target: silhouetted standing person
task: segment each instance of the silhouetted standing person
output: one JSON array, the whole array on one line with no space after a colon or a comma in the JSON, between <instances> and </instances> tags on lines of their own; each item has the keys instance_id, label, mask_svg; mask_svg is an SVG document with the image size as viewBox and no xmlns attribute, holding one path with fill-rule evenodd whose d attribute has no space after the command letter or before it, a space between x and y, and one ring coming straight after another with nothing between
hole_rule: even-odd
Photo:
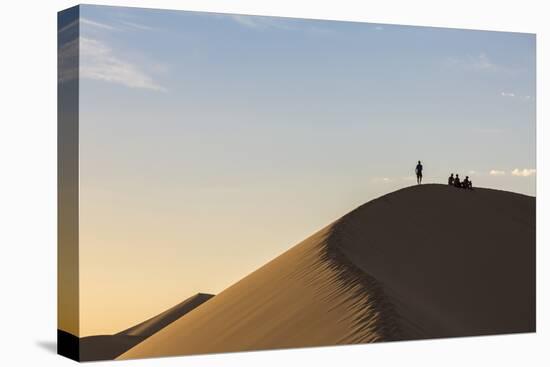
<instances>
[{"instance_id":1,"label":"silhouetted standing person","mask_svg":"<svg viewBox=\"0 0 550 367\"><path fill-rule=\"evenodd\" d=\"M452 186L453 184L454 186L454 177L453 175L455 174L451 173L450 177L448 179L448 185Z\"/></svg>"},{"instance_id":2,"label":"silhouetted standing person","mask_svg":"<svg viewBox=\"0 0 550 367\"><path fill-rule=\"evenodd\" d=\"M417 178L417 184L421 184L422 180L422 173L423 167L420 160L418 163L415 170Z\"/></svg>"}]
</instances>

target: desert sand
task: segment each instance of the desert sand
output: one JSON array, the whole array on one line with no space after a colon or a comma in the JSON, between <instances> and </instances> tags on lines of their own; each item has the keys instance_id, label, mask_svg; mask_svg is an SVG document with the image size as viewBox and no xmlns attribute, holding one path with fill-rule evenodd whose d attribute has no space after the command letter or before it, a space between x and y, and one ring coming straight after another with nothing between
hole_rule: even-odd
<instances>
[{"instance_id":1,"label":"desert sand","mask_svg":"<svg viewBox=\"0 0 550 367\"><path fill-rule=\"evenodd\" d=\"M99 335L84 337L79 340L79 361L108 360L113 359L145 339L213 297L211 294L198 293L158 315L130 328L113 335Z\"/></svg>"},{"instance_id":2,"label":"desert sand","mask_svg":"<svg viewBox=\"0 0 550 367\"><path fill-rule=\"evenodd\" d=\"M509 192L478 188L472 191L431 184L411 187L394 192L364 204L321 230L225 290L207 302L163 328L121 355L118 359L332 345L431 338L528 332L535 332L535 198Z\"/></svg>"}]
</instances>

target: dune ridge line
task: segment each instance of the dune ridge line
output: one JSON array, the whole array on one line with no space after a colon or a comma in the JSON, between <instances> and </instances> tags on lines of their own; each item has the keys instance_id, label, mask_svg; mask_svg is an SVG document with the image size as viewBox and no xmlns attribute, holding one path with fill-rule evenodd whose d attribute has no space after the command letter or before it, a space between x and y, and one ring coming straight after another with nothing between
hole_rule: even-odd
<instances>
[{"instance_id":1,"label":"dune ridge line","mask_svg":"<svg viewBox=\"0 0 550 367\"><path fill-rule=\"evenodd\" d=\"M369 201L320 230L223 291L188 314L180 318L121 355L118 359L338 345L387 341L527 332L535 332L535 198L504 191L477 188L473 191L461 190L445 185L430 184L408 187Z\"/></svg>"}]
</instances>

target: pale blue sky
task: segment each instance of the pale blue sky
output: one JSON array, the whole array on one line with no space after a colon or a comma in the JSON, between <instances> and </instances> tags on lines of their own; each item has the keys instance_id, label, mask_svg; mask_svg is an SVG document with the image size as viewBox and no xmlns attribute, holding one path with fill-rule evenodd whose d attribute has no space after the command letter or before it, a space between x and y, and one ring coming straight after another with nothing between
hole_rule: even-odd
<instances>
[{"instance_id":1,"label":"pale blue sky","mask_svg":"<svg viewBox=\"0 0 550 367\"><path fill-rule=\"evenodd\" d=\"M91 258L107 251L120 251L111 264L81 266L91 285L100 273L109 275L116 294L136 272L145 272L153 289L162 283L165 296L157 295L167 307L182 300L182 293L217 292L343 214L377 196L412 184L416 160L423 160L426 182L445 182L451 171L470 176L476 185L535 195L535 35L527 34L311 20L93 6L82 6L80 23L81 245L83 255ZM87 310L93 314L125 302L116 298L111 305L99 304ZM123 296L134 302L144 294L138 289ZM169 279L176 273L181 277L172 284ZM163 310L159 306L143 313Z\"/></svg>"},{"instance_id":2,"label":"pale blue sky","mask_svg":"<svg viewBox=\"0 0 550 367\"><path fill-rule=\"evenodd\" d=\"M82 9L82 49L106 49L98 57L82 58L83 69L93 69L88 73L81 71L83 82L83 112L100 110L118 115L117 124L124 132L130 125L138 135L154 126L159 140L164 133L179 140L192 157L186 168L197 169L218 183L224 175L304 175L323 172L329 163L333 174L356 174L392 178L410 175L417 158L425 161L427 179L444 180L449 171L487 173L491 170L535 169L535 36L527 34L381 25L361 23L224 15L175 11L86 6ZM509 181L502 178L495 185L534 195L534 180ZM112 75L129 66L132 70L121 76Z\"/></svg>"}]
</instances>

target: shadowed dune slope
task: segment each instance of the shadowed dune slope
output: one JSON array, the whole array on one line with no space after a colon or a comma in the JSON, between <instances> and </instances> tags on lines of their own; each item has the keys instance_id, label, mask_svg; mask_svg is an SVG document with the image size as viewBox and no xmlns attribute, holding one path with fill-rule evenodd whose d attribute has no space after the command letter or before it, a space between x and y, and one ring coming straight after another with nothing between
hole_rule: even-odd
<instances>
[{"instance_id":1,"label":"shadowed dune slope","mask_svg":"<svg viewBox=\"0 0 550 367\"><path fill-rule=\"evenodd\" d=\"M90 336L79 339L80 361L111 360L152 335L184 315L188 313L214 296L209 294L198 293L162 313L128 329L113 335L100 335Z\"/></svg>"},{"instance_id":2,"label":"shadowed dune slope","mask_svg":"<svg viewBox=\"0 0 550 367\"><path fill-rule=\"evenodd\" d=\"M233 285L193 312L171 324L123 354L120 359L186 354L225 352L358 343L397 340L523 332L535 331L535 198L508 192L485 189L470 191L442 185L422 185L402 189L366 203L318 232Z\"/></svg>"},{"instance_id":3,"label":"shadowed dune slope","mask_svg":"<svg viewBox=\"0 0 550 367\"><path fill-rule=\"evenodd\" d=\"M143 322L119 333L116 335L141 336L150 336L195 308L215 296L210 294L198 293L162 313Z\"/></svg>"},{"instance_id":4,"label":"shadowed dune slope","mask_svg":"<svg viewBox=\"0 0 550 367\"><path fill-rule=\"evenodd\" d=\"M94 335L79 339L79 354L78 361L84 361L112 360L145 339L145 337L138 336L116 335Z\"/></svg>"}]
</instances>

